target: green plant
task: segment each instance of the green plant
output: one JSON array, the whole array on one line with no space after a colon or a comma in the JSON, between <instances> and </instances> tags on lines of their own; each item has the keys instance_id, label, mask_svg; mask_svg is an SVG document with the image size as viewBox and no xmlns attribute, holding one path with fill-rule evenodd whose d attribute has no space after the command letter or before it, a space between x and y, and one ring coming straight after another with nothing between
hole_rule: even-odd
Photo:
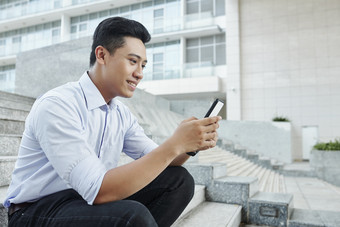
<instances>
[{"instance_id":1,"label":"green plant","mask_svg":"<svg viewBox=\"0 0 340 227\"><path fill-rule=\"evenodd\" d=\"M340 140L336 139L335 139L334 143L333 141L327 142L329 143L323 142L317 143L313 148L317 150L321 150L334 151L340 151Z\"/></svg>"},{"instance_id":2,"label":"green plant","mask_svg":"<svg viewBox=\"0 0 340 227\"><path fill-rule=\"evenodd\" d=\"M277 122L289 122L291 121L287 118L282 116L277 116L273 118L272 121Z\"/></svg>"}]
</instances>

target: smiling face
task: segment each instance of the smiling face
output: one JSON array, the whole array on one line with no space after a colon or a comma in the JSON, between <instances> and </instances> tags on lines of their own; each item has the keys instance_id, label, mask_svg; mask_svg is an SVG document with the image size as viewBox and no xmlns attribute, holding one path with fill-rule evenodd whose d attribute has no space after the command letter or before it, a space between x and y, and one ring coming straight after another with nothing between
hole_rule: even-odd
<instances>
[{"instance_id":1,"label":"smiling face","mask_svg":"<svg viewBox=\"0 0 340 227\"><path fill-rule=\"evenodd\" d=\"M125 37L125 44L123 47L116 49L113 55L110 54L108 50L101 46L96 47L96 63L89 73L92 80L99 90L104 98L107 103L113 98L118 96L123 97L132 97L137 85L143 77L143 69L146 64L146 49L143 43L140 39L129 37Z\"/></svg>"}]
</instances>

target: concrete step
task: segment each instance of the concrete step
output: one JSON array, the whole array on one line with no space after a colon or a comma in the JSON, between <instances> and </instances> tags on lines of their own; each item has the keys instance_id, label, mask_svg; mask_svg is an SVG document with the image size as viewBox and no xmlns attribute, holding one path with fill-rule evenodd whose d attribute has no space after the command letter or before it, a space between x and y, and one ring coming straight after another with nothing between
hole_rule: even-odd
<instances>
[{"instance_id":1,"label":"concrete step","mask_svg":"<svg viewBox=\"0 0 340 227\"><path fill-rule=\"evenodd\" d=\"M20 102L16 101L8 100L0 98L0 107L5 107L7 108L19 110L30 111L31 107L32 107L33 103Z\"/></svg>"},{"instance_id":2,"label":"concrete step","mask_svg":"<svg viewBox=\"0 0 340 227\"><path fill-rule=\"evenodd\" d=\"M250 176L258 178L260 189L258 190L265 192L279 192L283 193L285 188L284 181L284 177L272 170L268 169L263 166L250 161L244 158L222 149L222 148L215 147L215 148L206 151L202 151L199 155L199 163L223 163L227 165L227 176Z\"/></svg>"},{"instance_id":3,"label":"concrete step","mask_svg":"<svg viewBox=\"0 0 340 227\"><path fill-rule=\"evenodd\" d=\"M31 97L25 96L24 96L12 93L0 91L0 103L4 100L11 101L19 103L33 104L35 100L36 99Z\"/></svg>"},{"instance_id":4,"label":"concrete step","mask_svg":"<svg viewBox=\"0 0 340 227\"><path fill-rule=\"evenodd\" d=\"M248 223L255 224L273 226L284 226L284 227L288 226L288 220L292 214L293 206L293 195L289 194L277 193L259 192L251 197L248 202L249 206L249 218Z\"/></svg>"},{"instance_id":5,"label":"concrete step","mask_svg":"<svg viewBox=\"0 0 340 227\"><path fill-rule=\"evenodd\" d=\"M178 222L173 225L173 227L203 227L210 226L215 227L219 226L238 227L241 221L241 206L237 205L228 204L212 202L204 202L186 216L182 218Z\"/></svg>"},{"instance_id":6,"label":"concrete step","mask_svg":"<svg viewBox=\"0 0 340 227\"><path fill-rule=\"evenodd\" d=\"M23 132L25 127L25 122L23 121L14 120L2 119L0 117L0 134L13 134L22 135Z\"/></svg>"},{"instance_id":7,"label":"concrete step","mask_svg":"<svg viewBox=\"0 0 340 227\"><path fill-rule=\"evenodd\" d=\"M237 204L243 206L242 213L242 222L247 222L248 204L248 199L254 195L258 192L258 182L256 178L252 177L244 177L240 176L236 177L229 177L229 176L214 180L207 188L206 193L206 200L214 202L220 202L230 204Z\"/></svg>"},{"instance_id":8,"label":"concrete step","mask_svg":"<svg viewBox=\"0 0 340 227\"><path fill-rule=\"evenodd\" d=\"M0 187L3 186L9 185L11 179L11 175L14 169L17 158L16 156L0 156Z\"/></svg>"},{"instance_id":9,"label":"concrete step","mask_svg":"<svg viewBox=\"0 0 340 227\"><path fill-rule=\"evenodd\" d=\"M219 163L186 163L184 166L190 173L193 177L195 181L196 184L204 185L208 186L215 179L222 178L220 177L225 177L227 174L227 167L225 164Z\"/></svg>"},{"instance_id":10,"label":"concrete step","mask_svg":"<svg viewBox=\"0 0 340 227\"><path fill-rule=\"evenodd\" d=\"M192 199L188 205L182 213L180 217L177 219L179 220L184 217L198 206L202 203L205 202L205 189L206 187L202 185L195 185L195 191L194 195Z\"/></svg>"},{"instance_id":11,"label":"concrete step","mask_svg":"<svg viewBox=\"0 0 340 227\"><path fill-rule=\"evenodd\" d=\"M16 156L18 153L19 148L22 136L20 135L12 135L0 134L0 156Z\"/></svg>"},{"instance_id":12,"label":"concrete step","mask_svg":"<svg viewBox=\"0 0 340 227\"><path fill-rule=\"evenodd\" d=\"M292 215L289 221L289 227L299 227L303 226L314 227L336 227L340 226L340 212L328 211L313 210L297 209L293 209Z\"/></svg>"},{"instance_id":13,"label":"concrete step","mask_svg":"<svg viewBox=\"0 0 340 227\"><path fill-rule=\"evenodd\" d=\"M3 119L16 120L21 121L25 121L26 118L29 113L29 111L23 110L13 109L6 107L1 107L0 105L0 118Z\"/></svg>"}]
</instances>

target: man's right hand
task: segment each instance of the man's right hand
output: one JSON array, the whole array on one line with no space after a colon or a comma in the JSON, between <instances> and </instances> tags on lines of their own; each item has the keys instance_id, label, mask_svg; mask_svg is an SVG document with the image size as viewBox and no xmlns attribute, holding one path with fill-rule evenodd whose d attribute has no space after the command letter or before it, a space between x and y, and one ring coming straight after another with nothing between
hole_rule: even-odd
<instances>
[{"instance_id":1,"label":"man's right hand","mask_svg":"<svg viewBox=\"0 0 340 227\"><path fill-rule=\"evenodd\" d=\"M175 149L178 153L178 155L183 153L200 150L205 150L214 147L216 144L218 136L216 131L219 127L218 121L222 119L218 116L206 118L199 119L192 117L181 122L181 123L176 130L173 135L169 138L169 142L173 145Z\"/></svg>"}]
</instances>

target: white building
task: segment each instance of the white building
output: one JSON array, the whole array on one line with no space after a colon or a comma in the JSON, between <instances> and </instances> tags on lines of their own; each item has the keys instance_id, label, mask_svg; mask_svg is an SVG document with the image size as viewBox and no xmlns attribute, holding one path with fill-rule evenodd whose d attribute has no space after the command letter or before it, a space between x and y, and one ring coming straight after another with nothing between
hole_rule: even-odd
<instances>
[{"instance_id":1,"label":"white building","mask_svg":"<svg viewBox=\"0 0 340 227\"><path fill-rule=\"evenodd\" d=\"M291 120L294 139L293 152L293 159L308 159L308 154L302 149L310 149L309 145L317 140L333 140L340 135L340 1L336 0L166 0L145 1L141 0L102 0L98 1L82 0L0 0L0 89L11 92L16 92L15 68L16 56L22 52L75 39L93 34L94 29L101 20L110 16L122 16L137 20L144 24L152 34L152 40L147 46L148 64L140 87L151 93L173 100L197 100L193 103L218 97L226 101L226 109L222 114L229 120L269 121L276 116L284 116ZM174 106L186 114L192 114L195 108L193 104L187 106L187 102L174 101Z\"/></svg>"}]
</instances>

